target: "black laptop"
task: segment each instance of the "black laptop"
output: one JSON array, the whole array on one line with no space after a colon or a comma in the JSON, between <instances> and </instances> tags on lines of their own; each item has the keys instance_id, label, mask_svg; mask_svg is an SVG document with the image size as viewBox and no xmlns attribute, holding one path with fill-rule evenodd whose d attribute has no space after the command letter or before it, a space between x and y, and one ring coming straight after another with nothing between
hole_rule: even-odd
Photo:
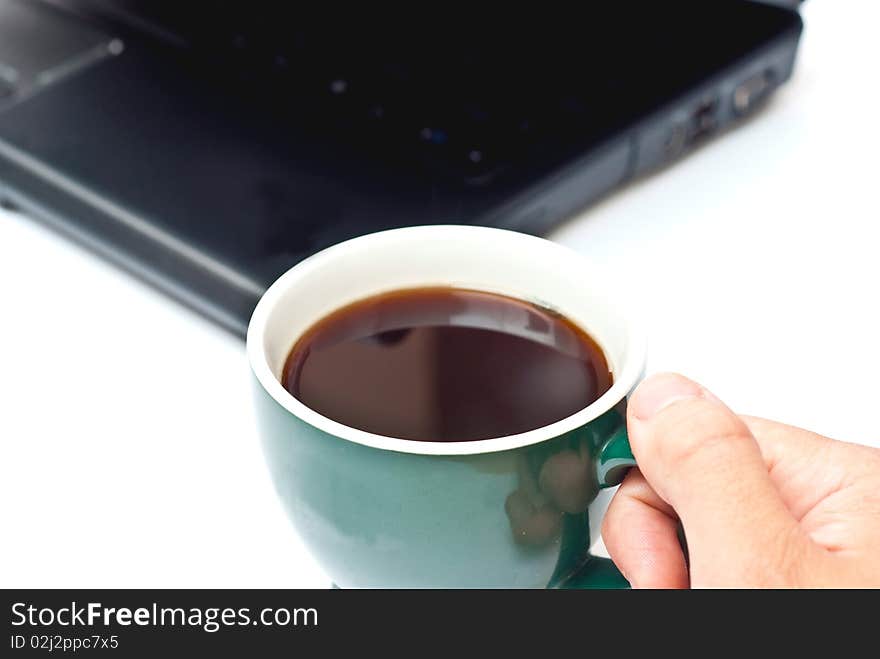
<instances>
[{"instance_id":1,"label":"black laptop","mask_svg":"<svg viewBox=\"0 0 880 659\"><path fill-rule=\"evenodd\" d=\"M436 223L482 224L541 234L631 178L674 161L700 142L752 113L791 73L801 30L799 14L790 9L741 0L581 3L568 9L531 3L466 14L431 4L392 14L340 6L316 14L284 2L212 3L105 0L0 0L0 200L49 224L241 334L258 297L277 276L299 260L331 244L361 234L405 225Z\"/></svg>"}]
</instances>

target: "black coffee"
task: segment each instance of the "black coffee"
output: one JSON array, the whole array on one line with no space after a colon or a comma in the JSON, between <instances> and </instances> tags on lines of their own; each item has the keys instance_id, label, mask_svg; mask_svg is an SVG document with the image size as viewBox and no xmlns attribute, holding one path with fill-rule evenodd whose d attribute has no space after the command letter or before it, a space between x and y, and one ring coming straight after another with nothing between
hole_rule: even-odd
<instances>
[{"instance_id":1,"label":"black coffee","mask_svg":"<svg viewBox=\"0 0 880 659\"><path fill-rule=\"evenodd\" d=\"M378 295L341 308L314 325L293 347L282 374L286 389L309 408L342 424L385 436L422 441L470 441L510 435L535 429L562 419L589 405L610 388L613 381L603 352L587 333L566 319L546 309L502 295L451 288L419 288Z\"/></svg>"}]
</instances>

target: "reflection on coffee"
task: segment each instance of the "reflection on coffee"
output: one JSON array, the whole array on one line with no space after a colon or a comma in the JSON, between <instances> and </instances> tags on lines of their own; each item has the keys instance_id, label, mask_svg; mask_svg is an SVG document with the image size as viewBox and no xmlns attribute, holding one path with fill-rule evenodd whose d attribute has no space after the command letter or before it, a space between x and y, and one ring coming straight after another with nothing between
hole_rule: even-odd
<instances>
[{"instance_id":1,"label":"reflection on coffee","mask_svg":"<svg viewBox=\"0 0 880 659\"><path fill-rule=\"evenodd\" d=\"M304 334L291 350L284 367L282 383L289 392L308 407L333 420L355 428L390 437L426 441L472 441L522 433L559 421L591 404L611 387L612 377L602 350L584 330L552 311L504 295L446 287L434 287L394 291L359 301L328 315Z\"/></svg>"}]
</instances>

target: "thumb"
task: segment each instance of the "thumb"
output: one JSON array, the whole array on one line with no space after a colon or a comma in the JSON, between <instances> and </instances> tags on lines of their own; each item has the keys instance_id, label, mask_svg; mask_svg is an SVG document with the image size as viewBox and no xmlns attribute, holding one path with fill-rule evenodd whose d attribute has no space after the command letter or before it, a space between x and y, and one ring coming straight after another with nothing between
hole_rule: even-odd
<instances>
[{"instance_id":1,"label":"thumb","mask_svg":"<svg viewBox=\"0 0 880 659\"><path fill-rule=\"evenodd\" d=\"M720 401L700 385L679 375L663 374L645 380L631 397L628 408L628 426L631 445L641 471L648 483L675 511L682 523L688 544L692 584L711 586L760 585L787 585L791 580L790 568L798 562L797 553L806 550L808 541L774 486L759 447L747 426Z\"/></svg>"}]
</instances>

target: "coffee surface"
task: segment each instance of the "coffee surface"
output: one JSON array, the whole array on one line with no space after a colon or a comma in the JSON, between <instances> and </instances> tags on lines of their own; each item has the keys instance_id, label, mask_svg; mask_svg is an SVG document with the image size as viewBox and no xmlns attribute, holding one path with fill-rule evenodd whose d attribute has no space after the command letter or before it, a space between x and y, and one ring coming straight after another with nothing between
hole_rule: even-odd
<instances>
[{"instance_id":1,"label":"coffee surface","mask_svg":"<svg viewBox=\"0 0 880 659\"><path fill-rule=\"evenodd\" d=\"M282 385L297 399L320 414L348 426L389 437L427 441L471 441L518 434L556 422L586 407L611 387L612 379L603 351L585 331L552 311L504 295L445 287L399 290L358 301L325 317L303 335L290 352L283 371Z\"/></svg>"}]
</instances>

